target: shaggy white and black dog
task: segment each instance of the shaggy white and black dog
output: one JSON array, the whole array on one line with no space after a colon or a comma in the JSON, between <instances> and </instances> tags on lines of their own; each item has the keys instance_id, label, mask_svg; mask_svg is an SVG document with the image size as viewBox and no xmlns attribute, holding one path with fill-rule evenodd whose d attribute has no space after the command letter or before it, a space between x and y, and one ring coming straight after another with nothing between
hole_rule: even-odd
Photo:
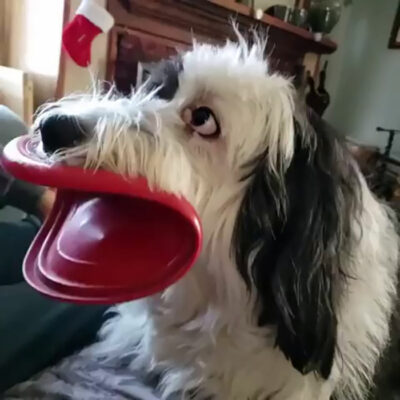
<instances>
[{"instance_id":1,"label":"shaggy white and black dog","mask_svg":"<svg viewBox=\"0 0 400 400\"><path fill-rule=\"evenodd\" d=\"M200 257L189 273L176 284L158 295L140 301L117 306L118 315L103 328L101 350L112 358L135 354L132 368L160 373L164 396L175 393L183 398L229 400L328 400L333 395L338 399L363 399L372 379L375 366L388 340L390 319L394 302L398 256L398 240L390 211L373 197L354 162L341 142L319 127L319 123L309 124L296 111L294 90L289 79L269 72L263 43L259 40L250 46L239 36L238 43L229 42L223 47L195 43L192 50L156 67L149 81L128 98L112 94L71 97L46 107L37 118L35 127L41 131L44 149L55 157L83 163L88 168L104 168L126 175L145 175L151 184L187 198L200 214L204 232L204 243Z\"/></svg>"}]
</instances>

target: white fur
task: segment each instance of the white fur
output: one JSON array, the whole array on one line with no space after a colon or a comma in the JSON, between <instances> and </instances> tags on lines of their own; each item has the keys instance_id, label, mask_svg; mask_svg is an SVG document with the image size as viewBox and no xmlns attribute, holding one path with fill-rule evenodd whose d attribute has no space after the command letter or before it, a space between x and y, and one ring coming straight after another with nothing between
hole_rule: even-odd
<instances>
[{"instance_id":1,"label":"white fur","mask_svg":"<svg viewBox=\"0 0 400 400\"><path fill-rule=\"evenodd\" d=\"M131 368L163 372L162 387L164 394L197 390L196 400L211 395L223 400L264 400L270 396L275 400L327 400L335 389L339 399L362 399L373 374L375 365L388 339L388 324L392 309L397 267L397 235L384 207L377 202L361 177L363 209L359 220L363 233L352 258L342 268L354 277L338 296L338 347L331 376L326 382L313 374L301 375L274 345L275 335L274 327L260 329L255 322L254 299L249 296L231 253L231 242L234 223L247 183L240 180L244 170L238 168L268 148L268 168L279 176L290 163L294 150L294 130L293 123L294 103L291 83L283 77L269 73L262 42L250 47L240 38L239 45L229 42L222 48L195 43L193 50L183 55L183 66L177 94L171 102L161 101L141 90L127 98L121 98L110 93L104 96L97 95L66 99L43 110L36 122L52 113L66 113L75 115L94 133L87 144L54 156L69 159L82 158L86 166L107 168L121 174L146 176L151 184L188 198L196 208L201 217L204 233L204 244L200 258L190 272L176 284L158 295L136 302L116 306L119 315L104 326L97 352L111 358L135 354ZM195 135L188 135L180 115L184 107L204 104L214 110L222 128L221 138L216 141L206 141ZM359 235L359 225L354 222L354 236Z\"/></svg>"}]
</instances>

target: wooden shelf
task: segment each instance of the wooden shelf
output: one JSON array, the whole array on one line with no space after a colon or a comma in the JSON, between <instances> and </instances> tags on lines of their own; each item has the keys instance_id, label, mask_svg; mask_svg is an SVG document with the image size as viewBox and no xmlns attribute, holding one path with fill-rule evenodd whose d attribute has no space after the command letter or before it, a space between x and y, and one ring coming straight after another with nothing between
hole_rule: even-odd
<instances>
[{"instance_id":1,"label":"wooden shelf","mask_svg":"<svg viewBox=\"0 0 400 400\"><path fill-rule=\"evenodd\" d=\"M320 40L315 40L313 33L303 28L294 25L264 13L262 19L258 20L254 18L254 22L258 22L267 26L273 27L290 34L296 35L307 41L311 52L319 54L329 54L334 52L337 48L337 44L333 41L325 37ZM253 17L253 10L249 7L243 4L230 0L206 0L210 3L227 9L235 13L250 17Z\"/></svg>"},{"instance_id":2,"label":"wooden shelf","mask_svg":"<svg viewBox=\"0 0 400 400\"><path fill-rule=\"evenodd\" d=\"M269 34L266 51L270 71L277 71L289 77L298 76L304 68L304 63L315 74L320 54L331 54L336 48L336 44L328 39L316 41L312 33L265 14L260 21L255 19L251 8L231 0L108 0L108 9L115 19L115 25L111 31L108 65L108 79L116 79L120 87L129 89L130 85L135 82L138 63L156 61L176 53L177 50L191 48L194 39L215 44L224 44L227 38L237 40L236 35L232 27L232 19L236 21L240 31L247 35L250 29L258 27Z\"/></svg>"},{"instance_id":3,"label":"wooden shelf","mask_svg":"<svg viewBox=\"0 0 400 400\"><path fill-rule=\"evenodd\" d=\"M238 13L245 15L252 16L252 12L251 8L241 3L238 3L233 0L206 0L214 4L225 8Z\"/></svg>"},{"instance_id":4,"label":"wooden shelf","mask_svg":"<svg viewBox=\"0 0 400 400\"><path fill-rule=\"evenodd\" d=\"M147 22L155 21L164 22L170 25L171 34L175 29L184 28L175 39L176 40L190 43L193 31L200 38L206 38L218 41L225 38L234 36L230 21L232 17L237 21L242 30L246 30L257 25L265 28L268 32L270 40L277 46L291 47L295 51L300 51L304 53L329 54L335 51L337 47L334 42L326 38L316 42L312 33L302 28L293 25L271 16L264 14L261 20L253 19L253 12L250 7L232 0L110 0L108 4L110 9L114 15L117 24L127 27L131 25L143 25L143 30L146 31Z\"/></svg>"}]
</instances>

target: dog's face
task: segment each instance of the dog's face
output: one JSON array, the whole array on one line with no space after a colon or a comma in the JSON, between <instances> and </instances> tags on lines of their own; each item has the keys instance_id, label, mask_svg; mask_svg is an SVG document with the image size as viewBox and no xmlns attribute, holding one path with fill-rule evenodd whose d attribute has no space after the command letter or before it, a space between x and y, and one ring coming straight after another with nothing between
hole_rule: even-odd
<instances>
[{"instance_id":1,"label":"dog's face","mask_svg":"<svg viewBox=\"0 0 400 400\"><path fill-rule=\"evenodd\" d=\"M129 99L116 98L111 93L102 97L92 96L65 99L54 108L45 110L36 121L41 130L45 149L67 159L85 163L88 167L103 167L121 174L143 174L153 183L169 191L181 193L193 201L201 187L205 190L238 184L248 172L252 161L267 152L269 167L276 172L292 157L294 139L292 90L290 82L280 76L268 74L268 66L264 58L264 46L259 43L250 48L244 44L229 43L221 49L210 45L195 45L193 50L178 57L155 66L150 79ZM60 114L71 117L59 118Z\"/></svg>"},{"instance_id":2,"label":"dog's face","mask_svg":"<svg viewBox=\"0 0 400 400\"><path fill-rule=\"evenodd\" d=\"M183 195L197 208L205 228L205 249L211 259L222 254L218 269L211 272L221 295L242 297L252 293L257 300L253 311L260 326L270 325L276 327L276 344L292 362L295 368L304 373L315 371L325 378L329 376L334 357L337 325L333 291L339 276L341 258L351 244L350 224L356 201L357 177L338 143L325 134L315 135L313 131L306 131L294 122L294 109L292 87L289 81L268 71L268 64L264 57L265 49L261 42L249 47L239 37L239 44L228 42L223 48L195 44L193 50L156 67L149 81L129 97L120 97L113 94L70 97L43 109L35 124L41 132L44 150L54 157L94 168L101 167L128 176L144 175L152 186ZM237 284L248 288L248 292L237 289Z\"/></svg>"}]
</instances>

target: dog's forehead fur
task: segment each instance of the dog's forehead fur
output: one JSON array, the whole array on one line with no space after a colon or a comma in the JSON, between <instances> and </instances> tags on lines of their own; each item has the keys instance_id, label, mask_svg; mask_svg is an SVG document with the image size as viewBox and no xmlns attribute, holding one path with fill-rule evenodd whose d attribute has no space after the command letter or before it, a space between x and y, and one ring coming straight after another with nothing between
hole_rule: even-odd
<instances>
[{"instance_id":1,"label":"dog's forehead fur","mask_svg":"<svg viewBox=\"0 0 400 400\"><path fill-rule=\"evenodd\" d=\"M251 45L240 39L239 43L227 41L224 46L194 43L193 49L171 60L162 62L156 72L154 82L159 82L161 98L165 98L165 93L169 94L168 100L175 99L179 112L186 106L205 105L211 108L216 115L221 127L221 136L227 143L225 154L230 168L239 167L258 155L268 147L268 160L272 169L277 171L285 163L289 161L293 153L294 134L293 115L294 111L293 88L290 80L269 71L267 59L265 55L265 41L258 39ZM219 147L215 144L207 148Z\"/></svg>"},{"instance_id":2,"label":"dog's forehead fur","mask_svg":"<svg viewBox=\"0 0 400 400\"><path fill-rule=\"evenodd\" d=\"M272 101L276 91L291 88L290 81L277 74L271 73L268 67L269 62L265 55L265 41L258 40L252 46L243 41L238 43L227 41L223 47L209 44L202 44L194 43L193 49L167 60L162 61L152 70L151 89L159 85L158 97L171 101L181 88L180 96L195 99L206 95L220 97L225 101L229 101L230 99L243 101L249 105L258 101L264 101L267 97L272 97Z\"/></svg>"},{"instance_id":3,"label":"dog's forehead fur","mask_svg":"<svg viewBox=\"0 0 400 400\"><path fill-rule=\"evenodd\" d=\"M157 85L161 86L158 96L169 101L174 97L179 85L195 85L195 91L218 93L218 92L227 94L231 92L236 96L246 99L250 89L253 96L258 92L268 76L268 62L265 57L265 42L257 41L254 45L250 46L245 42L239 44L228 41L223 47L206 44L200 44L194 43L193 49L167 60L162 61L152 69L151 88ZM244 90L237 90L242 86Z\"/></svg>"},{"instance_id":4,"label":"dog's forehead fur","mask_svg":"<svg viewBox=\"0 0 400 400\"><path fill-rule=\"evenodd\" d=\"M251 90L256 91L268 76L268 63L265 58L264 51L265 46L261 41L250 46L246 43L234 43L228 41L223 47L206 44L195 44L192 50L182 55L183 70L182 78L184 81L201 84L204 90L215 91L229 95L230 93L245 97L247 90ZM239 89L248 89L243 92Z\"/></svg>"}]
</instances>

